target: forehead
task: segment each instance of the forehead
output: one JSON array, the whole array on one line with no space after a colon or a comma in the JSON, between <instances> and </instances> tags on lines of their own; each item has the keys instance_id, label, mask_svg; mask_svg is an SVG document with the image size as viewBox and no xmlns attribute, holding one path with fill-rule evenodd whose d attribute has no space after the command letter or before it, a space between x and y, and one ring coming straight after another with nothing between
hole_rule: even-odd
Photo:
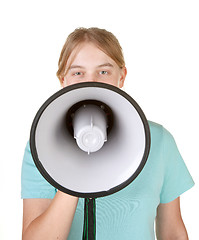
<instances>
[{"instance_id":1,"label":"forehead","mask_svg":"<svg viewBox=\"0 0 199 240\"><path fill-rule=\"evenodd\" d=\"M95 44L90 42L88 43L83 43L75 48L74 49L68 59L67 64L67 68L71 68L69 67L73 64L78 65L87 65L91 66L96 65L101 65L105 63L109 63L113 65L115 65L116 64L112 58L111 58Z\"/></svg>"}]
</instances>

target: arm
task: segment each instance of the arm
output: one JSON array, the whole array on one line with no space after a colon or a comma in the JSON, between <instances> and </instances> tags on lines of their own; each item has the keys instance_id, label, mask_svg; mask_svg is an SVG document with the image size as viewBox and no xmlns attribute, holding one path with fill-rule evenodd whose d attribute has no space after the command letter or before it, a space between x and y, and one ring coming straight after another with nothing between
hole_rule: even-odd
<instances>
[{"instance_id":1,"label":"arm","mask_svg":"<svg viewBox=\"0 0 199 240\"><path fill-rule=\"evenodd\" d=\"M50 240L51 239L67 239L75 212L78 201L78 198L74 197L58 191L55 196L53 200L49 199L23 199L23 223L22 240L40 240L46 239Z\"/></svg>"},{"instance_id":2,"label":"arm","mask_svg":"<svg viewBox=\"0 0 199 240\"><path fill-rule=\"evenodd\" d=\"M180 199L178 196L178 198L174 200L171 202L165 204L161 204L158 206L156 220L156 231L157 239L160 240L188 240L188 235L181 216L180 205Z\"/></svg>"}]
</instances>

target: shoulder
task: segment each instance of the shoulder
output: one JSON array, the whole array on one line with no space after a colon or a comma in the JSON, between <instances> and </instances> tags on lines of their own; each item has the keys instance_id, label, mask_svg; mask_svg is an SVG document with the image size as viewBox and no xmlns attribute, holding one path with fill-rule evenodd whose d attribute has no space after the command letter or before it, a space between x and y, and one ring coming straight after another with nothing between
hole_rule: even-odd
<instances>
[{"instance_id":1,"label":"shoulder","mask_svg":"<svg viewBox=\"0 0 199 240\"><path fill-rule=\"evenodd\" d=\"M165 142L169 141L173 141L174 143L174 139L171 133L162 125L158 123L150 121L148 121L151 137L152 144L153 143L155 143L155 145L160 147L160 145L164 145L165 143Z\"/></svg>"},{"instance_id":2,"label":"shoulder","mask_svg":"<svg viewBox=\"0 0 199 240\"><path fill-rule=\"evenodd\" d=\"M30 145L28 141L25 148L25 150L22 164L21 175L21 198L25 199L26 198L53 198L56 192L56 189L48 183L40 173L34 163L30 149Z\"/></svg>"},{"instance_id":3,"label":"shoulder","mask_svg":"<svg viewBox=\"0 0 199 240\"><path fill-rule=\"evenodd\" d=\"M171 142L175 143L174 137L173 136L171 132L162 125L158 123L152 121L148 121L149 126L151 135L151 137L155 138L153 139L158 138L165 142Z\"/></svg>"},{"instance_id":4,"label":"shoulder","mask_svg":"<svg viewBox=\"0 0 199 240\"><path fill-rule=\"evenodd\" d=\"M171 134L164 126L160 124L149 120L148 122L149 126L150 129L152 133L166 134L165 133L172 135Z\"/></svg>"}]
</instances>

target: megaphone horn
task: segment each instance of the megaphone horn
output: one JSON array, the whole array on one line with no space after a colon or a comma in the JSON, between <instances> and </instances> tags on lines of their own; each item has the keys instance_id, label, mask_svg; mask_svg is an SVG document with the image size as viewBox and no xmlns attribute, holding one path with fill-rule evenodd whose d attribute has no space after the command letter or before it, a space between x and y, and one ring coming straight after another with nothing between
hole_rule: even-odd
<instances>
[{"instance_id":1,"label":"megaphone horn","mask_svg":"<svg viewBox=\"0 0 199 240\"><path fill-rule=\"evenodd\" d=\"M118 191L126 186L136 178L143 168L147 160L150 148L150 133L148 123L143 112L135 100L122 90L118 88L108 84L92 82L86 82L69 86L60 90L50 97L41 107L37 113L32 124L30 136L30 146L33 159L40 172L48 182L56 188L71 195L86 198L95 198L109 195Z\"/></svg>"}]
</instances>

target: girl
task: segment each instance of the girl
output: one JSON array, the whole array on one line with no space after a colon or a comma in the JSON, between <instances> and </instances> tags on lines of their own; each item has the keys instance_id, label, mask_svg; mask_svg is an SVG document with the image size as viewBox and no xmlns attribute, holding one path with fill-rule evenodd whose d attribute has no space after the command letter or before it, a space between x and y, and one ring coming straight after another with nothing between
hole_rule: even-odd
<instances>
[{"instance_id":1,"label":"girl","mask_svg":"<svg viewBox=\"0 0 199 240\"><path fill-rule=\"evenodd\" d=\"M136 180L120 191L109 196L96 199L97 203L96 215L97 239L104 239L119 240L124 239L151 240L155 239L154 223L156 220L156 233L157 239L179 239L183 240L188 239L187 233L181 217L180 206L180 195L189 189L194 185L193 181L179 153L172 135L160 125L149 121L152 142L149 157L144 168ZM55 189L41 176L34 164L30 151L29 142L26 147L22 168L22 187L23 209L23 240L56 239L81 239L82 235L84 207L84 203L83 199L71 196ZM79 28L69 35L63 48L59 59L57 75L63 88L72 84L89 81L107 83L115 86L119 88L123 87L127 72L121 47L118 41L113 34L105 30L96 28Z\"/></svg>"}]
</instances>

